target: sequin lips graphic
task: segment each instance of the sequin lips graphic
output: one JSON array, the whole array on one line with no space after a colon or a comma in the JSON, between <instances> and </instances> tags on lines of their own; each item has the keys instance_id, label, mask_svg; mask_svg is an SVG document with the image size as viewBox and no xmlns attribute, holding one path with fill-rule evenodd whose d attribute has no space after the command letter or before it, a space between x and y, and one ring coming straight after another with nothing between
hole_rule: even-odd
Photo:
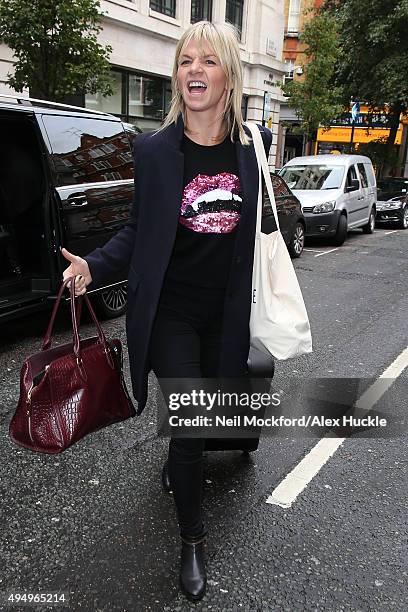
<instances>
[{"instance_id":1,"label":"sequin lips graphic","mask_svg":"<svg viewBox=\"0 0 408 612\"><path fill-rule=\"evenodd\" d=\"M198 174L191 182L187 184L184 190L180 218L180 223L191 230L202 233L228 233L233 231L239 221L242 203L239 177L234 174L228 173L220 173L214 176Z\"/></svg>"}]
</instances>

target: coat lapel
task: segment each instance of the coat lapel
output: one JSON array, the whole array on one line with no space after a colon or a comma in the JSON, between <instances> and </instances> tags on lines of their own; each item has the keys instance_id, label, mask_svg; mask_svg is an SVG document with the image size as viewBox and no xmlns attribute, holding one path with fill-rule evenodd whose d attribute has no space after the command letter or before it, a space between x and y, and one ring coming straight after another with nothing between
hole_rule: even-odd
<instances>
[{"instance_id":1,"label":"coat lapel","mask_svg":"<svg viewBox=\"0 0 408 612\"><path fill-rule=\"evenodd\" d=\"M242 234L243 228L246 224L256 213L258 193L258 188L259 172L254 147L252 143L248 146L244 145L237 139L235 145L239 170L241 187L244 198L244 203L241 220L239 227L239 234ZM249 130L244 126L245 132L250 136Z\"/></svg>"},{"instance_id":2,"label":"coat lapel","mask_svg":"<svg viewBox=\"0 0 408 612\"><path fill-rule=\"evenodd\" d=\"M184 131L182 116L180 115L176 124L172 124L163 131L151 137L154 144L152 151L151 166L145 169L149 173L153 171L153 188L155 195L155 216L160 219L160 223L156 225L156 229L163 253L164 259L168 258L174 243L178 222L183 191L184 155L181 150L181 143Z\"/></svg>"}]
</instances>

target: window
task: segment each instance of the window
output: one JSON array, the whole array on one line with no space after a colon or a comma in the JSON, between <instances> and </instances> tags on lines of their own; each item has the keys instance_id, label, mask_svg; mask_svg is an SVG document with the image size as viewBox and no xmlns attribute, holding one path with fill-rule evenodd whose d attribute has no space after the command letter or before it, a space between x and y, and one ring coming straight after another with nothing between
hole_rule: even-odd
<instances>
[{"instance_id":1,"label":"window","mask_svg":"<svg viewBox=\"0 0 408 612\"><path fill-rule=\"evenodd\" d=\"M226 0L226 13L225 20L235 25L239 32L240 38L242 34L243 16L243 7L244 3L243 0Z\"/></svg>"},{"instance_id":2,"label":"window","mask_svg":"<svg viewBox=\"0 0 408 612\"><path fill-rule=\"evenodd\" d=\"M212 0L191 0L191 23L195 23L202 20L211 21L212 15Z\"/></svg>"},{"instance_id":3,"label":"window","mask_svg":"<svg viewBox=\"0 0 408 612\"><path fill-rule=\"evenodd\" d=\"M100 149L106 153L111 153L115 151L116 150L116 146L112 144L105 144L100 147Z\"/></svg>"},{"instance_id":4,"label":"window","mask_svg":"<svg viewBox=\"0 0 408 612\"><path fill-rule=\"evenodd\" d=\"M109 162L107 161L97 161L99 162L94 162L91 164L94 168L98 170L105 169L111 167Z\"/></svg>"},{"instance_id":5,"label":"window","mask_svg":"<svg viewBox=\"0 0 408 612\"><path fill-rule=\"evenodd\" d=\"M165 81L164 84L164 115L165 117L168 113L170 109L172 96L172 92L171 81Z\"/></svg>"},{"instance_id":6,"label":"window","mask_svg":"<svg viewBox=\"0 0 408 612\"><path fill-rule=\"evenodd\" d=\"M104 153L101 148L95 147L91 149L89 149L88 154L90 158L96 158L104 156Z\"/></svg>"},{"instance_id":7,"label":"window","mask_svg":"<svg viewBox=\"0 0 408 612\"><path fill-rule=\"evenodd\" d=\"M347 174L346 187L350 187L352 186L352 182L354 179L358 180L357 174L354 166L351 166L349 169Z\"/></svg>"},{"instance_id":8,"label":"window","mask_svg":"<svg viewBox=\"0 0 408 612\"><path fill-rule=\"evenodd\" d=\"M306 190L327 190L340 188L344 174L344 170L342 166L320 165L310 165L288 166L283 168L280 174L285 181L289 189Z\"/></svg>"},{"instance_id":9,"label":"window","mask_svg":"<svg viewBox=\"0 0 408 612\"><path fill-rule=\"evenodd\" d=\"M243 95L242 100L241 110L243 119L245 121L247 120L248 106L249 95Z\"/></svg>"},{"instance_id":10,"label":"window","mask_svg":"<svg viewBox=\"0 0 408 612\"><path fill-rule=\"evenodd\" d=\"M105 173L103 176L106 181L112 180L120 180L123 178L121 174L121 173L116 171L116 172Z\"/></svg>"},{"instance_id":11,"label":"window","mask_svg":"<svg viewBox=\"0 0 408 612\"><path fill-rule=\"evenodd\" d=\"M368 181L366 171L363 163L359 163L358 166L360 176L362 187L368 187Z\"/></svg>"},{"instance_id":12,"label":"window","mask_svg":"<svg viewBox=\"0 0 408 612\"><path fill-rule=\"evenodd\" d=\"M176 16L176 0L150 0L150 8L165 15L175 18Z\"/></svg>"},{"instance_id":13,"label":"window","mask_svg":"<svg viewBox=\"0 0 408 612\"><path fill-rule=\"evenodd\" d=\"M293 80L294 76L295 61L291 59L285 59L286 74L284 76L284 83L288 82Z\"/></svg>"},{"instance_id":14,"label":"window","mask_svg":"<svg viewBox=\"0 0 408 612\"><path fill-rule=\"evenodd\" d=\"M128 152L122 153L118 155L118 158L125 163L133 161L132 160L132 154L129 150Z\"/></svg>"},{"instance_id":15,"label":"window","mask_svg":"<svg viewBox=\"0 0 408 612\"><path fill-rule=\"evenodd\" d=\"M372 165L370 164L364 164L366 171L369 183L370 186L374 186L376 185L376 181ZM406 181L406 183L405 187L408 187L408 181Z\"/></svg>"},{"instance_id":16,"label":"window","mask_svg":"<svg viewBox=\"0 0 408 612\"><path fill-rule=\"evenodd\" d=\"M121 155L129 152L129 141L120 122L88 118L53 115L44 115L43 120L51 144L52 158L59 185L69 185L83 182L90 183L111 180L133 178L132 160L131 155L124 159ZM108 168L112 172L105 172Z\"/></svg>"},{"instance_id":17,"label":"window","mask_svg":"<svg viewBox=\"0 0 408 612\"><path fill-rule=\"evenodd\" d=\"M86 108L109 112L119 117L124 121L135 125L143 130L152 130L158 128L169 110L171 101L171 81L151 75L145 75L116 69L112 71L114 75L115 91L114 95L107 98L97 95L85 95L85 102ZM103 153L109 151L109 147L113 147L113 143L105 143L101 148Z\"/></svg>"},{"instance_id":18,"label":"window","mask_svg":"<svg viewBox=\"0 0 408 612\"><path fill-rule=\"evenodd\" d=\"M164 112L163 103L163 92L162 79L153 77L149 77L136 74L129 74L129 81L128 108L128 114L132 116L149 117L161 120Z\"/></svg>"},{"instance_id":19,"label":"window","mask_svg":"<svg viewBox=\"0 0 408 612\"><path fill-rule=\"evenodd\" d=\"M93 94L86 94L86 107L93 110L101 111L116 114L122 114L122 73L117 71L112 71L111 73L113 88L114 92L112 96L104 97L99 93Z\"/></svg>"},{"instance_id":20,"label":"window","mask_svg":"<svg viewBox=\"0 0 408 612\"><path fill-rule=\"evenodd\" d=\"M290 0L289 7L288 23L287 32L289 33L296 34L299 32L300 10L300 0Z\"/></svg>"}]
</instances>

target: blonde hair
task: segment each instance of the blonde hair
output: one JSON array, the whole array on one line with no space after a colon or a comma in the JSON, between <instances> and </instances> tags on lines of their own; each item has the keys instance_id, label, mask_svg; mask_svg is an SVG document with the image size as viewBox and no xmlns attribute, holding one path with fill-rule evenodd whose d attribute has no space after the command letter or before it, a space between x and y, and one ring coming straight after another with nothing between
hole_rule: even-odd
<instances>
[{"instance_id":1,"label":"blonde hair","mask_svg":"<svg viewBox=\"0 0 408 612\"><path fill-rule=\"evenodd\" d=\"M226 127L226 133L230 133L231 142L234 140L234 133L237 128L240 141L244 146L250 144L251 139L247 136L243 128L243 120L241 107L243 92L243 71L240 56L237 31L233 25L228 23L216 24L206 21L201 21L194 24L185 31L179 41L176 48L172 74L172 98L169 112L158 132L164 129L173 123L176 123L181 112L185 126L186 124L185 104L178 86L177 76L179 57L192 39L202 48L203 42L208 44L218 58L226 77L229 91L222 114Z\"/></svg>"}]
</instances>

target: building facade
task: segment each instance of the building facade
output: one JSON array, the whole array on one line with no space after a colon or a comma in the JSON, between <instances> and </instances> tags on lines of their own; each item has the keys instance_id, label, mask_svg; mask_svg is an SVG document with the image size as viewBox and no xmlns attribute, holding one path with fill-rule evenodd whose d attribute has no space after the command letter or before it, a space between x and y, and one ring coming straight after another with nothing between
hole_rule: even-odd
<instances>
[{"instance_id":1,"label":"building facade","mask_svg":"<svg viewBox=\"0 0 408 612\"><path fill-rule=\"evenodd\" d=\"M102 44L110 44L113 49L110 59L114 81L114 94L107 99L97 95L88 95L80 102L87 107L112 113L146 131L159 127L168 110L171 98L171 76L175 47L183 32L194 22L205 19L218 23L228 21L236 25L241 35L240 46L244 72L244 89L243 112L246 119L266 122L273 131L273 139L269 163L274 168L277 148L280 107L283 98L279 84L283 78L285 67L283 62L284 0L102 0L103 26L99 39ZM12 71L12 53L3 44L0 48L0 93L10 92L5 83L7 72Z\"/></svg>"},{"instance_id":2,"label":"building facade","mask_svg":"<svg viewBox=\"0 0 408 612\"><path fill-rule=\"evenodd\" d=\"M305 46L299 38L306 22L311 19L314 13L322 4L322 0L285 0L284 13L285 25L284 34L283 57L286 69L284 78L285 82L292 80L303 80L303 67L307 60L305 53ZM294 128L298 126L298 119L294 110L284 101L281 106L277 158L277 166L282 166L291 158L302 155L304 148L304 141L303 134L295 132Z\"/></svg>"},{"instance_id":3,"label":"building facade","mask_svg":"<svg viewBox=\"0 0 408 612\"><path fill-rule=\"evenodd\" d=\"M11 94L15 92L7 86L6 82L8 73L13 73L13 54L11 50L4 44L0 42L0 94ZM28 94L28 90L25 90L21 95L27 98Z\"/></svg>"}]
</instances>

